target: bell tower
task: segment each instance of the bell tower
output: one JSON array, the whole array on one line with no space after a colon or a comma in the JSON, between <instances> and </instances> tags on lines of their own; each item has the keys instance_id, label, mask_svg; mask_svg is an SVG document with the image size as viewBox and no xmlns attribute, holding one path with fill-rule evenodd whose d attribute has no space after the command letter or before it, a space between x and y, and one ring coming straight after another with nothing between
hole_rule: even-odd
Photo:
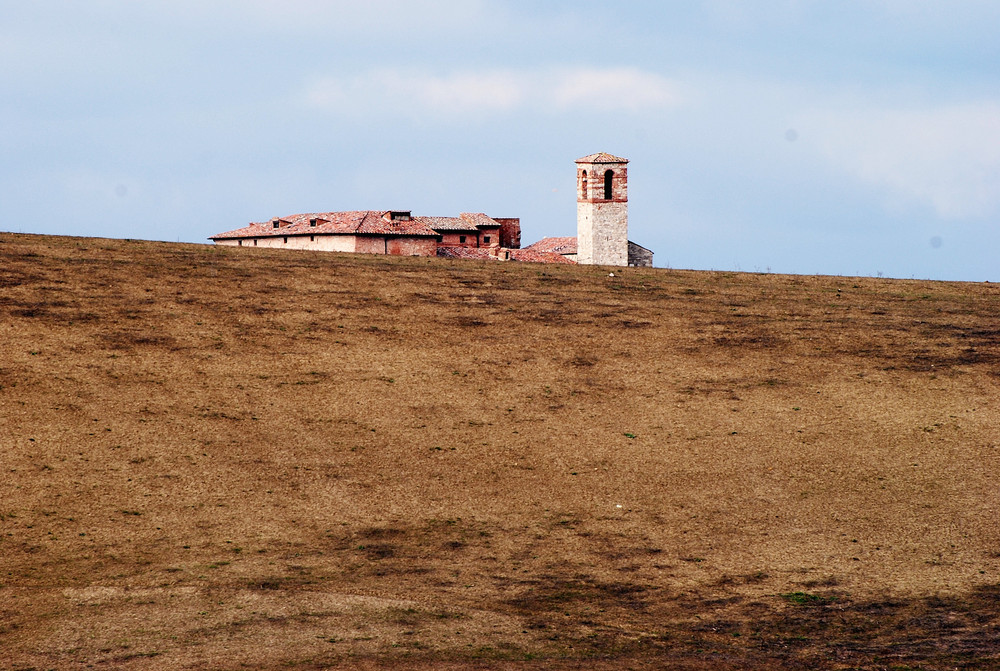
<instances>
[{"instance_id":1,"label":"bell tower","mask_svg":"<svg viewBox=\"0 0 1000 671\"><path fill-rule=\"evenodd\" d=\"M627 159L604 153L597 153L576 160L577 168L578 203L577 262L581 264L628 266Z\"/></svg>"}]
</instances>

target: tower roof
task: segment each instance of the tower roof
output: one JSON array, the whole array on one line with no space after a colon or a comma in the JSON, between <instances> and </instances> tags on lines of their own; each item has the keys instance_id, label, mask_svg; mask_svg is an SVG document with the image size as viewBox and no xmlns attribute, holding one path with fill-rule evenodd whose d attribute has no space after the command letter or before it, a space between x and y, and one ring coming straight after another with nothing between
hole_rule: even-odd
<instances>
[{"instance_id":1,"label":"tower roof","mask_svg":"<svg viewBox=\"0 0 1000 671\"><path fill-rule=\"evenodd\" d=\"M575 163L629 163L628 159L619 157L603 152L592 154L576 160Z\"/></svg>"}]
</instances>

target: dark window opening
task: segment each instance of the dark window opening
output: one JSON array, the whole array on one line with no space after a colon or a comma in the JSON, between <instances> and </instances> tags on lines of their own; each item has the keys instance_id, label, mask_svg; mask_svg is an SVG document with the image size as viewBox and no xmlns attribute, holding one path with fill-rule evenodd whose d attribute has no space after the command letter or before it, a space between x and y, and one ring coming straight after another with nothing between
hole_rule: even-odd
<instances>
[{"instance_id":1,"label":"dark window opening","mask_svg":"<svg viewBox=\"0 0 1000 671\"><path fill-rule=\"evenodd\" d=\"M466 241L466 236L462 235L460 236L459 237L459 242L461 243L465 243Z\"/></svg>"},{"instance_id":2,"label":"dark window opening","mask_svg":"<svg viewBox=\"0 0 1000 671\"><path fill-rule=\"evenodd\" d=\"M273 228L275 229L279 228L280 224L281 223L277 220L274 220L273 223Z\"/></svg>"},{"instance_id":3,"label":"dark window opening","mask_svg":"<svg viewBox=\"0 0 1000 671\"><path fill-rule=\"evenodd\" d=\"M604 175L604 200L612 200L612 194L613 170L607 170Z\"/></svg>"},{"instance_id":4,"label":"dark window opening","mask_svg":"<svg viewBox=\"0 0 1000 671\"><path fill-rule=\"evenodd\" d=\"M258 244L258 240L256 239L253 240L254 246L257 246Z\"/></svg>"},{"instance_id":5,"label":"dark window opening","mask_svg":"<svg viewBox=\"0 0 1000 671\"><path fill-rule=\"evenodd\" d=\"M310 241L313 242L315 241L315 238L312 234L310 237Z\"/></svg>"},{"instance_id":6,"label":"dark window opening","mask_svg":"<svg viewBox=\"0 0 1000 671\"><path fill-rule=\"evenodd\" d=\"M310 221L310 225L311 227L315 227L317 224L317 219L315 218L311 218Z\"/></svg>"},{"instance_id":7,"label":"dark window opening","mask_svg":"<svg viewBox=\"0 0 1000 671\"><path fill-rule=\"evenodd\" d=\"M288 241L288 240L287 236L286 238L285 236L283 240L286 245Z\"/></svg>"},{"instance_id":8,"label":"dark window opening","mask_svg":"<svg viewBox=\"0 0 1000 671\"><path fill-rule=\"evenodd\" d=\"M242 246L243 242L244 241L240 240L238 242L238 246Z\"/></svg>"},{"instance_id":9,"label":"dark window opening","mask_svg":"<svg viewBox=\"0 0 1000 671\"><path fill-rule=\"evenodd\" d=\"M581 186L581 197L584 199L589 198L588 177L587 171L584 170L582 173Z\"/></svg>"},{"instance_id":10,"label":"dark window opening","mask_svg":"<svg viewBox=\"0 0 1000 671\"><path fill-rule=\"evenodd\" d=\"M484 236L484 244L488 244L490 243L491 237L489 236Z\"/></svg>"}]
</instances>

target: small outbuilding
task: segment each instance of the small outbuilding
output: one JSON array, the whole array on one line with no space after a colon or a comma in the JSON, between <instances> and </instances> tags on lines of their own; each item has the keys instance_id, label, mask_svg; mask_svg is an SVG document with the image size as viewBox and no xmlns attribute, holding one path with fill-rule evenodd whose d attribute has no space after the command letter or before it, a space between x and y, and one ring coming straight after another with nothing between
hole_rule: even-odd
<instances>
[{"instance_id":1,"label":"small outbuilding","mask_svg":"<svg viewBox=\"0 0 1000 671\"><path fill-rule=\"evenodd\" d=\"M557 254L568 260L576 262L578 254L577 237L547 237L527 246L523 250L549 254ZM635 267L653 267L653 251L631 241L627 241L627 265Z\"/></svg>"}]
</instances>

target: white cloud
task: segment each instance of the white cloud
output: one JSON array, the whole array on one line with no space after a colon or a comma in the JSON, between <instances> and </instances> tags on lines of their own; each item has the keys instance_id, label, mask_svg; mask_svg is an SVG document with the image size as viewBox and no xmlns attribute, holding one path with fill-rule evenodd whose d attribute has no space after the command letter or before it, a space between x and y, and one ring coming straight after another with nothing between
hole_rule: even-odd
<instances>
[{"instance_id":1,"label":"white cloud","mask_svg":"<svg viewBox=\"0 0 1000 671\"><path fill-rule=\"evenodd\" d=\"M1000 103L952 105L931 109L865 109L842 112L825 111L808 114L798 121L798 130L806 137L811 136L824 157L839 168L853 174L860 180L887 189L890 198L919 202L931 206L939 216L950 219L987 216L1000 211Z\"/></svg>"},{"instance_id":2,"label":"white cloud","mask_svg":"<svg viewBox=\"0 0 1000 671\"><path fill-rule=\"evenodd\" d=\"M460 116L473 112L490 115L524 109L561 112L577 108L584 110L639 112L645 110L662 110L680 105L684 98L679 84L657 74L633 68L562 68L539 71L498 70L458 72L445 75L434 75L424 72L393 69L374 70L349 78L325 78L308 84L303 99L308 106L337 113L377 109L394 109L420 113L427 112L444 117Z\"/></svg>"},{"instance_id":3,"label":"white cloud","mask_svg":"<svg viewBox=\"0 0 1000 671\"><path fill-rule=\"evenodd\" d=\"M525 92L523 87L511 73L492 72L476 75L465 73L443 76L434 76L391 69L369 71L362 75L342 79L326 78L315 82L308 86L305 96L306 105L338 114L367 113L378 110L399 113L427 110L437 114L460 115L478 111L493 112L508 110L521 104Z\"/></svg>"},{"instance_id":4,"label":"white cloud","mask_svg":"<svg viewBox=\"0 0 1000 671\"><path fill-rule=\"evenodd\" d=\"M575 106L593 106L599 109L635 111L651 108L661 109L675 106L681 103L682 97L679 85L657 74L643 71L633 68L614 68L610 69L583 69L563 72L553 78L553 88L547 89L551 102L564 109Z\"/></svg>"}]
</instances>

